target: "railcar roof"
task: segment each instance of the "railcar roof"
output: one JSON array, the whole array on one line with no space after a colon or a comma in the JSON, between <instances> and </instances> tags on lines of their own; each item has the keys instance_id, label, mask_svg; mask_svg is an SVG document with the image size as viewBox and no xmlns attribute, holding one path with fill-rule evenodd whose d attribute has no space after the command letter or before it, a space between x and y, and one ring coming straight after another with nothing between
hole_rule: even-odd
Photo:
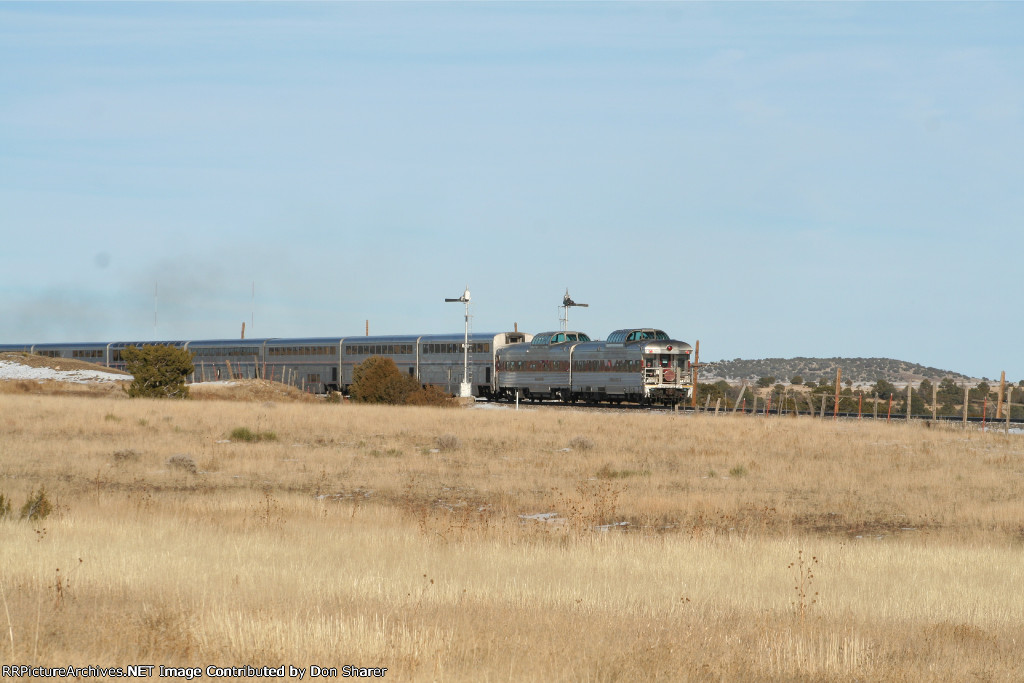
<instances>
[{"instance_id":1,"label":"railcar roof","mask_svg":"<svg viewBox=\"0 0 1024 683\"><path fill-rule=\"evenodd\" d=\"M188 342L190 347L195 346L258 346L273 340L273 338L249 338L245 339L231 339L209 340L192 340Z\"/></svg>"},{"instance_id":2,"label":"railcar roof","mask_svg":"<svg viewBox=\"0 0 1024 683\"><path fill-rule=\"evenodd\" d=\"M531 342L534 345L549 345L553 343L564 343L570 341L591 341L590 336L584 332L580 331L563 331L552 331L539 333L534 336ZM551 341L559 335L565 335L566 338L556 342ZM567 339L571 335L576 336L576 339ZM583 339L579 339L582 335Z\"/></svg>"},{"instance_id":3,"label":"railcar roof","mask_svg":"<svg viewBox=\"0 0 1024 683\"><path fill-rule=\"evenodd\" d=\"M443 341L463 341L465 337L465 332L445 334L421 335L414 337L426 342ZM470 341L488 341L492 340L503 332L486 332L480 333L474 332L470 332L469 337Z\"/></svg>"},{"instance_id":4,"label":"railcar roof","mask_svg":"<svg viewBox=\"0 0 1024 683\"><path fill-rule=\"evenodd\" d=\"M119 341L111 342L110 345L114 348L122 348L128 346L182 346L191 340L157 340L155 341ZM72 344L71 346L76 346Z\"/></svg>"},{"instance_id":5,"label":"railcar roof","mask_svg":"<svg viewBox=\"0 0 1024 683\"><path fill-rule=\"evenodd\" d=\"M107 346L107 342L86 342L82 343L45 343L35 344L34 347L38 349L42 348L51 349L71 349L89 347L104 348ZM25 349L34 345L25 345Z\"/></svg>"},{"instance_id":6,"label":"railcar roof","mask_svg":"<svg viewBox=\"0 0 1024 683\"><path fill-rule=\"evenodd\" d=\"M625 343L629 341L660 340L667 340L671 338L664 331L654 328L627 328L614 331L608 335L607 341L610 343ZM629 335L636 333L634 339L628 339Z\"/></svg>"}]
</instances>

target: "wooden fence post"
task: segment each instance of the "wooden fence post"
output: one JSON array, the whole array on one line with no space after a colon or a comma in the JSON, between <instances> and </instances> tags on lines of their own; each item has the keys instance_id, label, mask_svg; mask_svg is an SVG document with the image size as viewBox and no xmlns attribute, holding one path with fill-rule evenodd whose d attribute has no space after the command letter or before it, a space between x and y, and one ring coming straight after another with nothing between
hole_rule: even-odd
<instances>
[{"instance_id":1,"label":"wooden fence post","mask_svg":"<svg viewBox=\"0 0 1024 683\"><path fill-rule=\"evenodd\" d=\"M969 389L965 382L964 389L964 394L963 417L963 425L965 429L967 425L968 415L969 393Z\"/></svg>"},{"instance_id":2,"label":"wooden fence post","mask_svg":"<svg viewBox=\"0 0 1024 683\"><path fill-rule=\"evenodd\" d=\"M822 397L820 415L820 419L824 419L825 415L826 403L826 399L827 395L823 393Z\"/></svg>"},{"instance_id":3,"label":"wooden fence post","mask_svg":"<svg viewBox=\"0 0 1024 683\"><path fill-rule=\"evenodd\" d=\"M746 388L746 381L743 381L741 386L740 391L735 403L732 413L735 414L739 409L742 398Z\"/></svg>"},{"instance_id":4,"label":"wooden fence post","mask_svg":"<svg viewBox=\"0 0 1024 683\"><path fill-rule=\"evenodd\" d=\"M840 402L841 382L841 377L842 373L841 368L837 368L835 395L835 403L833 413L833 419L838 420L838 411Z\"/></svg>"},{"instance_id":5,"label":"wooden fence post","mask_svg":"<svg viewBox=\"0 0 1024 683\"><path fill-rule=\"evenodd\" d=\"M1002 407L1005 390L1005 371L1002 371L998 394L998 398L996 412L996 418L997 420L1002 418Z\"/></svg>"},{"instance_id":6,"label":"wooden fence post","mask_svg":"<svg viewBox=\"0 0 1024 683\"><path fill-rule=\"evenodd\" d=\"M933 401L932 403L933 421L937 421L937 392L938 384L934 382L933 387Z\"/></svg>"},{"instance_id":7,"label":"wooden fence post","mask_svg":"<svg viewBox=\"0 0 1024 683\"><path fill-rule=\"evenodd\" d=\"M874 402L873 415L874 419L878 419L878 402L879 398L877 392L875 392L874 397Z\"/></svg>"},{"instance_id":8,"label":"wooden fence post","mask_svg":"<svg viewBox=\"0 0 1024 683\"><path fill-rule=\"evenodd\" d=\"M1005 410L1006 414L1006 434L1009 435L1010 425L1010 420L1012 401L1011 403L1012 393L1012 388L1006 395L1006 406Z\"/></svg>"},{"instance_id":9,"label":"wooden fence post","mask_svg":"<svg viewBox=\"0 0 1024 683\"><path fill-rule=\"evenodd\" d=\"M913 391L912 382L908 381L907 390L907 403L906 418L908 423L910 422L912 414L912 395Z\"/></svg>"},{"instance_id":10,"label":"wooden fence post","mask_svg":"<svg viewBox=\"0 0 1024 683\"><path fill-rule=\"evenodd\" d=\"M699 348L700 344L698 339L695 343L694 359L692 363L693 379L693 384L691 398L691 406L694 410L696 412L698 404L697 402L698 386Z\"/></svg>"}]
</instances>

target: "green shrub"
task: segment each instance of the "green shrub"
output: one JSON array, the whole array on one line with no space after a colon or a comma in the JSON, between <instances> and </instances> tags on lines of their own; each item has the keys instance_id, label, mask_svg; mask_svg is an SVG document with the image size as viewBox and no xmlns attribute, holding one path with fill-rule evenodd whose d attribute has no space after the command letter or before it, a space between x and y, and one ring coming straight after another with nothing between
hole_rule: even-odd
<instances>
[{"instance_id":1,"label":"green shrub","mask_svg":"<svg viewBox=\"0 0 1024 683\"><path fill-rule=\"evenodd\" d=\"M277 437L276 433L272 431L255 432L246 427L238 427L231 432L229 438L233 441L255 442L268 441L276 441Z\"/></svg>"},{"instance_id":2,"label":"green shrub","mask_svg":"<svg viewBox=\"0 0 1024 683\"><path fill-rule=\"evenodd\" d=\"M126 370L134 376L128 391L129 397L174 398L188 398L188 388L185 383L186 377L194 371L193 356L191 352L165 345L145 345L140 348L128 346L120 351L126 363Z\"/></svg>"},{"instance_id":3,"label":"green shrub","mask_svg":"<svg viewBox=\"0 0 1024 683\"><path fill-rule=\"evenodd\" d=\"M429 406L452 407L457 404L453 397L440 388L434 385L427 385L411 392L406 398L405 403L408 405Z\"/></svg>"},{"instance_id":4,"label":"green shrub","mask_svg":"<svg viewBox=\"0 0 1024 683\"><path fill-rule=\"evenodd\" d=\"M365 403L390 404L397 405L406 403L409 396L420 388L414 377L402 373L391 358L374 356L357 365L353 372L353 383L350 389L350 395L353 401Z\"/></svg>"},{"instance_id":5,"label":"green shrub","mask_svg":"<svg viewBox=\"0 0 1024 683\"><path fill-rule=\"evenodd\" d=\"M45 519L52 512L53 507L46 494L45 489L41 488L37 491L32 493L20 510L20 519L26 519L30 521Z\"/></svg>"},{"instance_id":6,"label":"green shrub","mask_svg":"<svg viewBox=\"0 0 1024 683\"><path fill-rule=\"evenodd\" d=\"M391 358L375 356L368 359L355 367L350 392L351 399L355 402L397 405L444 406L456 405L451 396L435 385L421 386L413 376L401 372Z\"/></svg>"}]
</instances>

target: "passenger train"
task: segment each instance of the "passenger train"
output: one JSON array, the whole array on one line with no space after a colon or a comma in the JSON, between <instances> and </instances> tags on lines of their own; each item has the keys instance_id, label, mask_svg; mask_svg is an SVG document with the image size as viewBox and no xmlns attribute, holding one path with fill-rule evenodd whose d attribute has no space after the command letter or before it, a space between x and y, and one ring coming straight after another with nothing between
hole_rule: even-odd
<instances>
[{"instance_id":1,"label":"passenger train","mask_svg":"<svg viewBox=\"0 0 1024 683\"><path fill-rule=\"evenodd\" d=\"M614 331L606 341L594 341L582 331L561 331L532 335L522 332L470 333L468 344L468 378L474 396L498 400L525 400L597 401L675 404L686 399L692 390L691 345L670 339L665 332L647 327ZM126 367L121 352L126 346L167 345L193 352L195 370L188 381L197 382L244 378L264 378L291 384L310 392L349 391L355 366L376 355L391 358L399 368L425 385L435 385L455 395L463 379L464 334L381 336L88 343L59 343L24 345L0 345L0 351L25 352L49 357L79 359L118 369Z\"/></svg>"}]
</instances>

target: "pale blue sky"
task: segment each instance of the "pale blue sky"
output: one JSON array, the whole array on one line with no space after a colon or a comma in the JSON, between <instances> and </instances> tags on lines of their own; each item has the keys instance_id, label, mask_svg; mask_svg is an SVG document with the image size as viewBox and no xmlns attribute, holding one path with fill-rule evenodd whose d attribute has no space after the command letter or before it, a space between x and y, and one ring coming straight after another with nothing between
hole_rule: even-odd
<instances>
[{"instance_id":1,"label":"pale blue sky","mask_svg":"<svg viewBox=\"0 0 1024 683\"><path fill-rule=\"evenodd\" d=\"M160 282L158 338L233 338L252 316L251 287L256 282L254 337L361 334L368 318L372 334L461 331L461 308L441 302L471 286L476 330L555 330L564 288L591 308L571 312L572 325L601 338L619 326L655 326L701 347L703 360L784 356L887 356L982 376L1024 378L1019 258L1024 248L1024 6L1020 3L47 3L0 3L0 342L152 339L154 282Z\"/></svg>"}]
</instances>

